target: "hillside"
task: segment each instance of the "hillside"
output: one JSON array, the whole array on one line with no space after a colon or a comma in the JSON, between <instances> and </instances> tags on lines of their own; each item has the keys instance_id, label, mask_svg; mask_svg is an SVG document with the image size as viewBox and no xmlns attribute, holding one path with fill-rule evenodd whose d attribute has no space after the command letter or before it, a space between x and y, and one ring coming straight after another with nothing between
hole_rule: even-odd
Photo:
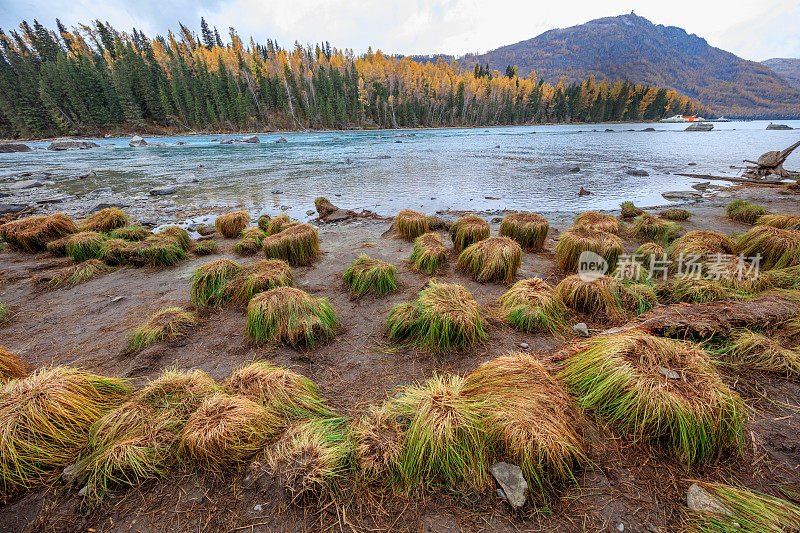
<instances>
[{"instance_id":1,"label":"hillside","mask_svg":"<svg viewBox=\"0 0 800 533\"><path fill-rule=\"evenodd\" d=\"M739 117L774 117L800 116L800 91L764 65L740 58L733 54L711 46L703 39L680 28L654 24L640 16L631 14L599 19L568 28L550 30L534 38L499 48L481 55L463 57L460 64L469 67L479 63L504 72L507 65L517 65L519 76L526 76L532 71L552 84L565 77L571 82L593 75L599 79L606 78L656 85L674 89L698 100L721 114Z\"/></svg>"},{"instance_id":2,"label":"hillside","mask_svg":"<svg viewBox=\"0 0 800 533\"><path fill-rule=\"evenodd\" d=\"M766 66L785 79L796 88L800 89L800 58L773 58L762 62L762 64Z\"/></svg>"}]
</instances>

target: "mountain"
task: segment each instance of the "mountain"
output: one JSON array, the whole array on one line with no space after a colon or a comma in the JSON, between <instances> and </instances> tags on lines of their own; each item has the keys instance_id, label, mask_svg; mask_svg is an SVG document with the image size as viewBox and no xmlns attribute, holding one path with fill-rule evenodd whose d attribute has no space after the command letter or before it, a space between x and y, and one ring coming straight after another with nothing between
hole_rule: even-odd
<instances>
[{"instance_id":1,"label":"mountain","mask_svg":"<svg viewBox=\"0 0 800 533\"><path fill-rule=\"evenodd\" d=\"M480 55L469 55L459 60L462 65L471 68L478 62L504 73L507 65L516 65L520 77L532 73L554 84L564 77L568 81L577 81L593 74L598 79L627 80L631 82L662 86L679 91L709 106L717 113L736 117L767 118L800 116L800 88L795 87L765 65L740 58L733 54L709 45L704 39L677 27L656 25L645 18L632 14L597 19L577 26L547 31L531 39L502 47Z\"/></svg>"},{"instance_id":2,"label":"mountain","mask_svg":"<svg viewBox=\"0 0 800 533\"><path fill-rule=\"evenodd\" d=\"M774 58L760 62L764 65L769 68L789 82L792 85L796 88L800 89L800 59L796 58Z\"/></svg>"}]
</instances>

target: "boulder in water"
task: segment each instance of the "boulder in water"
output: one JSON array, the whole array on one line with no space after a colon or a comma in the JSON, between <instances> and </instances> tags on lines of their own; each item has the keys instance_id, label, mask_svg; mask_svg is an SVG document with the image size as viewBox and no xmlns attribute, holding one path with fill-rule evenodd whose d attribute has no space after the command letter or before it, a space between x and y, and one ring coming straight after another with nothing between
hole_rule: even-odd
<instances>
[{"instance_id":1,"label":"boulder in water","mask_svg":"<svg viewBox=\"0 0 800 533\"><path fill-rule=\"evenodd\" d=\"M129 146L134 147L139 147L146 146L148 143L141 137L139 136L135 136L129 140Z\"/></svg>"},{"instance_id":2,"label":"boulder in water","mask_svg":"<svg viewBox=\"0 0 800 533\"><path fill-rule=\"evenodd\" d=\"M793 128L787 125L783 124L778 124L770 123L770 124L766 126L766 130L792 130Z\"/></svg>"},{"instance_id":3,"label":"boulder in water","mask_svg":"<svg viewBox=\"0 0 800 533\"><path fill-rule=\"evenodd\" d=\"M241 142L246 143L260 143L260 139L255 135L248 135L250 136L245 136L241 138Z\"/></svg>"},{"instance_id":4,"label":"boulder in water","mask_svg":"<svg viewBox=\"0 0 800 533\"><path fill-rule=\"evenodd\" d=\"M7 153L26 152L31 151L31 148L24 144L18 143L2 143L0 146L0 153Z\"/></svg>"},{"instance_id":5,"label":"boulder in water","mask_svg":"<svg viewBox=\"0 0 800 533\"><path fill-rule=\"evenodd\" d=\"M58 151L82 149L87 149L101 147L92 141L63 139L54 141L48 146L48 150Z\"/></svg>"}]
</instances>

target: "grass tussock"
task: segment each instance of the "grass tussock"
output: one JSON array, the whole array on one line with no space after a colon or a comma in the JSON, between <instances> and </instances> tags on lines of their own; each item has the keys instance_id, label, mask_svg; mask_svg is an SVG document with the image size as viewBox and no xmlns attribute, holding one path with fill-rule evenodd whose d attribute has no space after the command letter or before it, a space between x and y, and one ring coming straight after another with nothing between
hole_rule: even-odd
<instances>
[{"instance_id":1,"label":"grass tussock","mask_svg":"<svg viewBox=\"0 0 800 533\"><path fill-rule=\"evenodd\" d=\"M207 240L195 242L192 251L194 254L199 256L212 255L218 253L218 248L217 243L213 240Z\"/></svg>"},{"instance_id":2,"label":"grass tussock","mask_svg":"<svg viewBox=\"0 0 800 533\"><path fill-rule=\"evenodd\" d=\"M359 297L369 293L377 296L381 296L397 291L397 284L396 280L397 270L395 266L387 262L371 258L365 254L360 254L356 261L346 270L343 276L343 280L353 296Z\"/></svg>"},{"instance_id":3,"label":"grass tussock","mask_svg":"<svg viewBox=\"0 0 800 533\"><path fill-rule=\"evenodd\" d=\"M448 284L432 281L419 293L417 300L397 305L391 310L388 319L388 337L394 341L412 344L429 353L444 353L467 348L476 343L485 341L487 337L484 321L480 314L478 305L468 290L461 285L455 284Z\"/></svg>"},{"instance_id":4,"label":"grass tussock","mask_svg":"<svg viewBox=\"0 0 800 533\"><path fill-rule=\"evenodd\" d=\"M601 231L608 233L615 234L619 233L624 228L624 224L617 218L611 215L603 214L593 211L588 211L577 215L574 221L573 227L577 227L588 228Z\"/></svg>"},{"instance_id":5,"label":"grass tussock","mask_svg":"<svg viewBox=\"0 0 800 533\"><path fill-rule=\"evenodd\" d=\"M658 218L648 213L644 213L635 219L631 227L632 233L640 238L660 242L668 242L676 238L679 233L683 231L683 227L675 223Z\"/></svg>"},{"instance_id":6,"label":"grass tussock","mask_svg":"<svg viewBox=\"0 0 800 533\"><path fill-rule=\"evenodd\" d=\"M267 444L277 438L284 425L281 419L261 405L241 396L230 396L218 393L204 400L197 409L189 417L180 435L178 454L181 461L199 466L215 473L222 474L229 468L250 459Z\"/></svg>"},{"instance_id":7,"label":"grass tussock","mask_svg":"<svg viewBox=\"0 0 800 533\"><path fill-rule=\"evenodd\" d=\"M252 227L254 228L245 228L241 233L242 238L234 247L235 253L246 256L255 254L261 250L263 239L268 235L258 228Z\"/></svg>"},{"instance_id":8,"label":"grass tussock","mask_svg":"<svg viewBox=\"0 0 800 533\"><path fill-rule=\"evenodd\" d=\"M289 216L285 214L281 214L271 219L265 223L263 228L259 226L268 236L277 234L291 227L299 225L296 221L291 220Z\"/></svg>"},{"instance_id":9,"label":"grass tussock","mask_svg":"<svg viewBox=\"0 0 800 533\"><path fill-rule=\"evenodd\" d=\"M716 280L685 275L672 276L667 282L658 286L658 293L660 298L667 303L676 303L680 302L693 303L704 303L727 299L741 299L742 293Z\"/></svg>"},{"instance_id":10,"label":"grass tussock","mask_svg":"<svg viewBox=\"0 0 800 533\"><path fill-rule=\"evenodd\" d=\"M665 258L665 248L659 244L653 242L649 242L643 244L637 248L633 255L634 260L638 262L647 268L654 270L663 266Z\"/></svg>"},{"instance_id":11,"label":"grass tussock","mask_svg":"<svg viewBox=\"0 0 800 533\"><path fill-rule=\"evenodd\" d=\"M664 219L677 222L685 221L690 218L691 214L688 210L677 208L672 208L660 212L659 216Z\"/></svg>"},{"instance_id":12,"label":"grass tussock","mask_svg":"<svg viewBox=\"0 0 800 533\"><path fill-rule=\"evenodd\" d=\"M197 323L197 316L193 313L174 306L166 307L147 317L145 321L132 332L129 339L129 350L135 351L156 343L173 340L186 334L186 331Z\"/></svg>"},{"instance_id":13,"label":"grass tussock","mask_svg":"<svg viewBox=\"0 0 800 533\"><path fill-rule=\"evenodd\" d=\"M14 249L30 252L43 251L48 242L67 236L78 231L77 227L70 217L62 213L56 213L49 215L36 215L23 218L0 225L0 236Z\"/></svg>"},{"instance_id":14,"label":"grass tussock","mask_svg":"<svg viewBox=\"0 0 800 533\"><path fill-rule=\"evenodd\" d=\"M313 381L289 369L262 361L256 361L235 370L226 383L227 389L234 394L242 396L262 405L271 411L279 414L283 418L289 420L299 420L317 417L327 418L336 416L335 412L328 407L319 395L319 390Z\"/></svg>"},{"instance_id":15,"label":"grass tussock","mask_svg":"<svg viewBox=\"0 0 800 533\"><path fill-rule=\"evenodd\" d=\"M192 242L190 237L188 231L179 226L173 225L163 228L160 232L156 234L156 237L166 240L172 240L184 251L188 251L192 246Z\"/></svg>"},{"instance_id":16,"label":"grass tussock","mask_svg":"<svg viewBox=\"0 0 800 533\"><path fill-rule=\"evenodd\" d=\"M190 299L195 306L200 307L222 303L223 299L223 291L225 284L239 272L242 267L237 263L229 259L219 259L205 264L195 269L190 279L190 284L189 293Z\"/></svg>"},{"instance_id":17,"label":"grass tussock","mask_svg":"<svg viewBox=\"0 0 800 533\"><path fill-rule=\"evenodd\" d=\"M789 229L800 224L800 215L784 214L776 214L772 215L763 215L756 221L756 225L770 226L781 229Z\"/></svg>"},{"instance_id":18,"label":"grass tussock","mask_svg":"<svg viewBox=\"0 0 800 533\"><path fill-rule=\"evenodd\" d=\"M467 215L457 220L450 228L449 233L455 249L456 253L460 253L470 245L490 237L490 226L484 219L474 215Z\"/></svg>"},{"instance_id":19,"label":"grass tussock","mask_svg":"<svg viewBox=\"0 0 800 533\"><path fill-rule=\"evenodd\" d=\"M256 295L250 301L247 308L247 334L255 344L275 342L295 347L302 346L310 348L317 342L333 338L340 324L334 309L329 300L325 298L314 298L302 290L290 287L278 287Z\"/></svg>"},{"instance_id":20,"label":"grass tussock","mask_svg":"<svg viewBox=\"0 0 800 533\"><path fill-rule=\"evenodd\" d=\"M98 258L103 242L108 238L104 234L97 232L89 231L91 232L82 232L74 234L68 239L66 246L66 253L71 259L77 263L90 259Z\"/></svg>"},{"instance_id":21,"label":"grass tussock","mask_svg":"<svg viewBox=\"0 0 800 533\"><path fill-rule=\"evenodd\" d=\"M168 267L186 259L188 257L185 251L176 239L170 237L158 236L161 234L151 236L139 242L131 243L127 249L127 256L129 261L136 265L148 265L161 268Z\"/></svg>"},{"instance_id":22,"label":"grass tussock","mask_svg":"<svg viewBox=\"0 0 800 533\"><path fill-rule=\"evenodd\" d=\"M263 242L263 248L265 255L268 259L281 259L292 265L308 265L320 254L318 232L317 228L309 224L292 226L278 233L266 237Z\"/></svg>"},{"instance_id":23,"label":"grass tussock","mask_svg":"<svg viewBox=\"0 0 800 533\"><path fill-rule=\"evenodd\" d=\"M423 214L409 209L402 209L396 216L394 220L394 225L397 232L401 237L407 240L412 241L418 237L426 233L430 230L428 218Z\"/></svg>"},{"instance_id":24,"label":"grass tussock","mask_svg":"<svg viewBox=\"0 0 800 533\"><path fill-rule=\"evenodd\" d=\"M500 298L500 312L503 320L514 329L532 333L542 331L558 334L564 331L567 325L566 310L565 306L549 284L539 278L531 278L518 281Z\"/></svg>"},{"instance_id":25,"label":"grass tussock","mask_svg":"<svg viewBox=\"0 0 800 533\"><path fill-rule=\"evenodd\" d=\"M720 346L716 353L722 362L741 368L770 372L796 380L800 377L800 348L788 348L772 338L766 335L748 330L741 330L734 333L729 340Z\"/></svg>"},{"instance_id":26,"label":"grass tussock","mask_svg":"<svg viewBox=\"0 0 800 533\"><path fill-rule=\"evenodd\" d=\"M708 231L690 231L673 241L666 250L669 257L676 261L682 256L685 258L697 256L703 261L708 261L716 256L733 254L735 249L735 243L730 237L721 233Z\"/></svg>"},{"instance_id":27,"label":"grass tussock","mask_svg":"<svg viewBox=\"0 0 800 533\"><path fill-rule=\"evenodd\" d=\"M658 442L671 454L688 465L712 460L724 451L741 452L745 409L743 401L727 387L715 371L706 353L695 345L674 340L655 337L642 332L633 331L618 334L597 336L589 340L567 358L560 377L585 408L593 411L634 441ZM678 379L665 377L671 370Z\"/></svg>"},{"instance_id":28,"label":"grass tussock","mask_svg":"<svg viewBox=\"0 0 800 533\"><path fill-rule=\"evenodd\" d=\"M65 367L42 368L23 378L9 381L0 390L0 494L4 502L21 490L29 489L59 474L60 470L73 463L87 443L90 426L107 411L119 405L129 393L129 388L121 381Z\"/></svg>"},{"instance_id":29,"label":"grass tussock","mask_svg":"<svg viewBox=\"0 0 800 533\"><path fill-rule=\"evenodd\" d=\"M122 239L128 241L135 242L143 240L152 234L149 230L139 225L127 225L110 231L109 236L114 239Z\"/></svg>"},{"instance_id":30,"label":"grass tussock","mask_svg":"<svg viewBox=\"0 0 800 533\"><path fill-rule=\"evenodd\" d=\"M108 233L119 228L126 226L128 222L128 217L121 209L114 207L109 207L98 211L92 214L80 223L79 228L80 232L93 232Z\"/></svg>"},{"instance_id":31,"label":"grass tussock","mask_svg":"<svg viewBox=\"0 0 800 533\"><path fill-rule=\"evenodd\" d=\"M505 216L501 222L499 233L500 236L511 238L515 241L524 249L528 251L538 251L542 249L549 230L549 222L543 217L535 213L513 213Z\"/></svg>"},{"instance_id":32,"label":"grass tussock","mask_svg":"<svg viewBox=\"0 0 800 533\"><path fill-rule=\"evenodd\" d=\"M412 253L409 260L414 269L430 274L437 274L447 261L447 253L443 243L438 234L432 233L425 233L414 240L412 249Z\"/></svg>"},{"instance_id":33,"label":"grass tussock","mask_svg":"<svg viewBox=\"0 0 800 533\"><path fill-rule=\"evenodd\" d=\"M102 242L97 258L101 261L113 266L120 265L126 263L128 259L128 248L131 242L118 238L109 238Z\"/></svg>"},{"instance_id":34,"label":"grass tussock","mask_svg":"<svg viewBox=\"0 0 800 533\"><path fill-rule=\"evenodd\" d=\"M744 488L731 486L719 483L700 482L699 484L713 497L721 508L716 512L708 510L685 510L689 531L697 533L728 532L790 532L800 530L800 507L786 500Z\"/></svg>"},{"instance_id":35,"label":"grass tussock","mask_svg":"<svg viewBox=\"0 0 800 533\"><path fill-rule=\"evenodd\" d=\"M586 460L582 431L585 421L562 386L534 356L517 353L496 358L482 364L467 376L461 394L482 406L482 426L487 428L490 440L496 442L498 455L521 468L525 477L536 492L548 492L567 481L576 481L576 472Z\"/></svg>"},{"instance_id":36,"label":"grass tussock","mask_svg":"<svg viewBox=\"0 0 800 533\"><path fill-rule=\"evenodd\" d=\"M266 233L269 225L270 220L271 222L271 218L270 216L266 214L261 214L257 220L257 227Z\"/></svg>"},{"instance_id":37,"label":"grass tussock","mask_svg":"<svg viewBox=\"0 0 800 533\"><path fill-rule=\"evenodd\" d=\"M759 271L757 276L753 274L751 275L740 274L734 270L728 282L731 287L745 293L757 293L773 289L781 289L800 290L800 264L796 266Z\"/></svg>"},{"instance_id":38,"label":"grass tussock","mask_svg":"<svg viewBox=\"0 0 800 533\"><path fill-rule=\"evenodd\" d=\"M726 210L727 216L733 220L748 224L755 224L761 216L765 215L766 211L764 207L741 200L736 200L727 205Z\"/></svg>"},{"instance_id":39,"label":"grass tussock","mask_svg":"<svg viewBox=\"0 0 800 533\"><path fill-rule=\"evenodd\" d=\"M761 256L760 263L761 268L768 269L790 267L800 264L800 232L792 230L785 230L769 226L761 225L752 228L739 237L736 248L737 252L747 257Z\"/></svg>"},{"instance_id":40,"label":"grass tussock","mask_svg":"<svg viewBox=\"0 0 800 533\"><path fill-rule=\"evenodd\" d=\"M610 269L612 271L623 252L623 242L617 235L600 230L582 226L572 228L562 233L558 239L555 250L555 259L557 264L567 272L577 272L579 259L583 252L590 251L602 256L608 263Z\"/></svg>"},{"instance_id":41,"label":"grass tussock","mask_svg":"<svg viewBox=\"0 0 800 533\"><path fill-rule=\"evenodd\" d=\"M562 302L570 309L576 312L598 317L604 317L611 320L622 318L631 313L639 314L648 310L656 303L656 295L653 288L647 285L639 284L624 285L619 280L606 276L589 281L582 280L579 275L571 275L562 280L555 288L555 293Z\"/></svg>"},{"instance_id":42,"label":"grass tussock","mask_svg":"<svg viewBox=\"0 0 800 533\"><path fill-rule=\"evenodd\" d=\"M490 237L473 244L464 249L459 256L458 261L459 268L468 271L476 281L481 282L492 281L504 283L511 283L515 277L521 261L522 249L518 243L507 237Z\"/></svg>"},{"instance_id":43,"label":"grass tussock","mask_svg":"<svg viewBox=\"0 0 800 533\"><path fill-rule=\"evenodd\" d=\"M293 273L290 266L284 261L276 259L271 259L254 263L239 270L225 285L222 290L222 300L240 305L245 305L257 294L278 287L291 287L294 282Z\"/></svg>"},{"instance_id":44,"label":"grass tussock","mask_svg":"<svg viewBox=\"0 0 800 533\"><path fill-rule=\"evenodd\" d=\"M67 243L71 235L66 236L47 242L45 246L46 250L50 253L55 256L66 256L66 249Z\"/></svg>"},{"instance_id":45,"label":"grass tussock","mask_svg":"<svg viewBox=\"0 0 800 533\"><path fill-rule=\"evenodd\" d=\"M396 416L387 402L379 405L370 405L367 411L353 426L353 433L355 445L355 453L359 476L365 483L382 483L388 486L402 485L402 479L399 472L399 461L407 428L405 420Z\"/></svg>"},{"instance_id":46,"label":"grass tussock","mask_svg":"<svg viewBox=\"0 0 800 533\"><path fill-rule=\"evenodd\" d=\"M645 213L643 210L637 207L630 201L626 201L621 203L621 217L625 219L629 219L637 217Z\"/></svg>"},{"instance_id":47,"label":"grass tussock","mask_svg":"<svg viewBox=\"0 0 800 533\"><path fill-rule=\"evenodd\" d=\"M4 347L0 345L0 384L4 384L10 380L25 377L28 373L28 366L20 360L18 356Z\"/></svg>"},{"instance_id":48,"label":"grass tussock","mask_svg":"<svg viewBox=\"0 0 800 533\"><path fill-rule=\"evenodd\" d=\"M131 401L137 404L150 407L155 410L167 412L171 416L185 421L189 414L195 411L204 400L218 392L219 388L213 379L206 373L197 369L185 371L180 371L173 369L168 369L135 393Z\"/></svg>"},{"instance_id":49,"label":"grass tussock","mask_svg":"<svg viewBox=\"0 0 800 533\"><path fill-rule=\"evenodd\" d=\"M247 225L250 221L250 215L245 211L238 211L222 215L216 218L215 223L215 230L226 238L234 238L239 236L241 232Z\"/></svg>"},{"instance_id":50,"label":"grass tussock","mask_svg":"<svg viewBox=\"0 0 800 533\"><path fill-rule=\"evenodd\" d=\"M58 288L75 285L79 284L114 270L113 268L96 259L92 259L76 264L60 271L51 279L48 284L50 288Z\"/></svg>"}]
</instances>

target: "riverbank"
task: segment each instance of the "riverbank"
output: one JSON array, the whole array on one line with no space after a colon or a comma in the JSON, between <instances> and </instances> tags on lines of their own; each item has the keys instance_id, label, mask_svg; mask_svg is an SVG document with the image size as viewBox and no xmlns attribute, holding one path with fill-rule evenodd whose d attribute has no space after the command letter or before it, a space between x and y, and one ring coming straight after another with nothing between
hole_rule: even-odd
<instances>
[{"instance_id":1,"label":"riverbank","mask_svg":"<svg viewBox=\"0 0 800 533\"><path fill-rule=\"evenodd\" d=\"M294 267L295 286L317 297L329 298L340 317L343 328L332 341L304 351L275 345L254 346L245 335L244 309L235 306L200 309L198 323L181 339L130 352L126 336L148 315L165 306L189 306L187 292L193 270L213 259L228 258L246 266L264 258L260 255L243 257L233 252L237 240L214 236L220 250L213 256L192 256L172 267L160 269L123 266L87 282L63 289L49 290L42 283L72 262L45 253L29 254L6 250L0 254L0 301L11 310L11 318L0 326L4 345L31 366L72 365L105 375L123 376L139 386L169 368L201 369L220 382L241 365L257 359L284 365L315 381L328 404L353 421L402 387L441 373L468 374L483 362L519 350L546 362L553 354L581 339L571 330L565 336L517 331L490 317L487 342L444 356L433 356L390 342L386 336L386 318L392 306L413 299L431 278L407 265L412 245L396 236L389 220L359 220L319 226L321 256L311 265ZM344 478L331 498L294 503L275 479L248 480L245 471L231 471L220 477L175 469L163 480L113 492L100 506L88 503L62 483L28 493L0 509L0 531L156 530L231 531L311 530L516 531L520 529L550 531L600 530L673 531L681 524L689 480L739 481L749 488L774 493L776 484L798 484L800 416L796 408L800 385L775 375L720 369L723 381L740 394L751 408L743 454L688 468L655 448L634 442L593 416L586 437L589 462L575 481L560 489L546 507L538 504L514 513L492 490L477 492L465 487L447 491L417 489L406 495L364 487ZM727 218L723 205L737 198L761 204L771 213L800 214L797 193L784 187L735 187L712 190L704 199L683 206L692 214L683 229L742 234L752 226ZM354 300L343 285L341 275L360 253L397 265L399 290L384 297L365 296ZM551 229L542 251L523 254L516 279L539 277L554 286L567 276L554 262L555 239L570 226L575 213L547 213ZM448 263L436 279L465 286L488 317L507 286L497 283L478 283L458 268L446 231L437 231L448 248ZM571 322L585 322L591 335L620 323L578 314ZM175 212L156 223L185 222L219 213ZM632 253L645 241L622 231L625 252ZM501 213L479 213L490 222L491 235L497 235ZM440 213L447 220L452 221L464 211Z\"/></svg>"}]
</instances>

